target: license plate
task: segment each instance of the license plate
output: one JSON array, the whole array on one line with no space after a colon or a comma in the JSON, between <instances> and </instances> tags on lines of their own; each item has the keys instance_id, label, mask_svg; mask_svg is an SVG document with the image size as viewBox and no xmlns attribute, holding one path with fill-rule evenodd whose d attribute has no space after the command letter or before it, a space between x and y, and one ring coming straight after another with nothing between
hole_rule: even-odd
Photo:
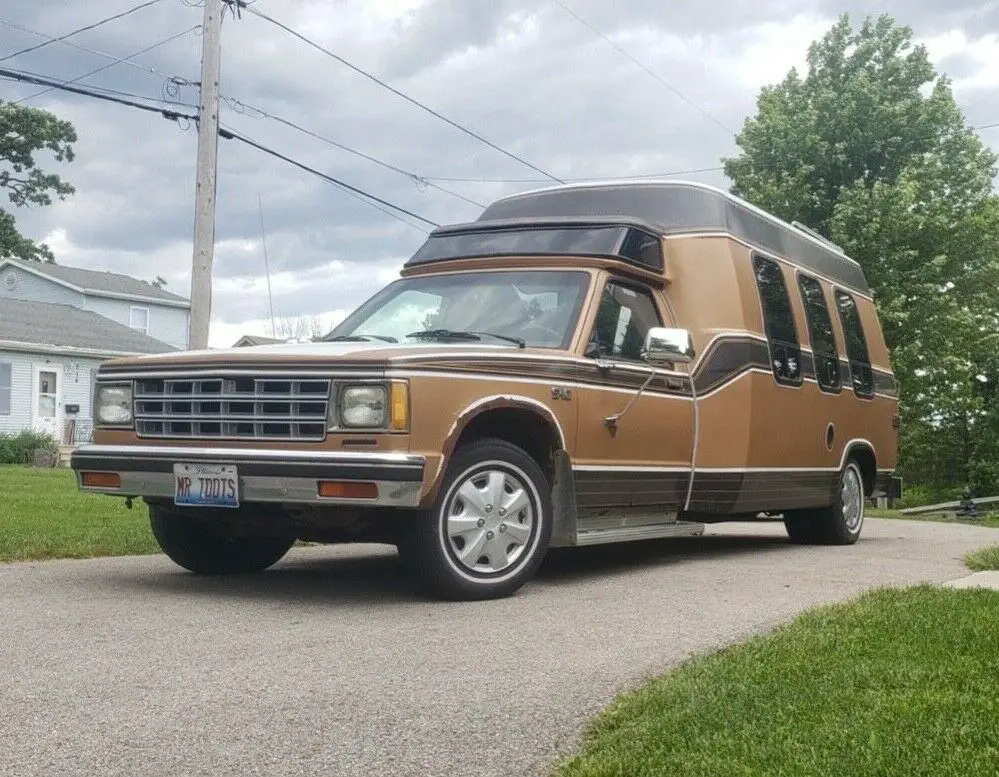
<instances>
[{"instance_id":1,"label":"license plate","mask_svg":"<svg viewBox=\"0 0 999 777\"><path fill-rule=\"evenodd\" d=\"M233 465L212 464L174 463L175 504L184 506L239 507L237 466Z\"/></svg>"}]
</instances>

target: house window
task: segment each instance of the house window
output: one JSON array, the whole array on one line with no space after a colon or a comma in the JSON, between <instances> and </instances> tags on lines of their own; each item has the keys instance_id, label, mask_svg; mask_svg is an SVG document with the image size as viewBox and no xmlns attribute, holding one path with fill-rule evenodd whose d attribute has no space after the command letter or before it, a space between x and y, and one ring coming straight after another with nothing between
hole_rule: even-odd
<instances>
[{"instance_id":1,"label":"house window","mask_svg":"<svg viewBox=\"0 0 999 777\"><path fill-rule=\"evenodd\" d=\"M600 356L641 362L646 335L651 328L662 325L660 316L652 297L648 291L610 281L605 287L592 332L587 353L592 356Z\"/></svg>"},{"instance_id":2,"label":"house window","mask_svg":"<svg viewBox=\"0 0 999 777\"><path fill-rule=\"evenodd\" d=\"M0 362L0 415L11 415L12 377L12 364L9 362Z\"/></svg>"},{"instance_id":3,"label":"house window","mask_svg":"<svg viewBox=\"0 0 999 777\"><path fill-rule=\"evenodd\" d=\"M829 311L821 284L815 278L799 275L799 286L814 359L816 379L819 386L822 390L835 393L839 392L841 385L839 369L839 360Z\"/></svg>"},{"instance_id":4,"label":"house window","mask_svg":"<svg viewBox=\"0 0 999 777\"><path fill-rule=\"evenodd\" d=\"M856 302L852 296L842 291L837 290L835 296L844 335L851 376L855 393L861 397L872 397L874 392L873 376L865 337Z\"/></svg>"},{"instance_id":5,"label":"house window","mask_svg":"<svg viewBox=\"0 0 999 777\"><path fill-rule=\"evenodd\" d=\"M130 308L129 327L147 333L149 329L149 309L145 307L131 306Z\"/></svg>"},{"instance_id":6,"label":"house window","mask_svg":"<svg viewBox=\"0 0 999 777\"><path fill-rule=\"evenodd\" d=\"M800 386L802 382L800 347L790 299L780 266L774 261L754 255L754 268L761 304L766 335L768 340L771 364L775 378L779 384Z\"/></svg>"}]
</instances>

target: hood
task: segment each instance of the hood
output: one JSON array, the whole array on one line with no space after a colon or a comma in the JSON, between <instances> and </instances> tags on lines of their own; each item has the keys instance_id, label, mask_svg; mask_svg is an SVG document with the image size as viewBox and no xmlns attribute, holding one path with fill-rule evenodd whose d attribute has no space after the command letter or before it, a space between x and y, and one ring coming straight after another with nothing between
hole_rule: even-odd
<instances>
[{"instance_id":1,"label":"hood","mask_svg":"<svg viewBox=\"0 0 999 777\"><path fill-rule=\"evenodd\" d=\"M356 367L383 367L395 360L418 360L422 357L451 356L458 358L483 358L501 353L505 355L552 354L550 349L521 349L514 345L475 342L449 343L396 344L363 342L315 342L311 343L281 343L256 346L186 351L119 359L105 363L104 368L109 370L199 367L223 368L229 366L240 368L254 366L290 366L299 364L314 367L322 365Z\"/></svg>"}]
</instances>

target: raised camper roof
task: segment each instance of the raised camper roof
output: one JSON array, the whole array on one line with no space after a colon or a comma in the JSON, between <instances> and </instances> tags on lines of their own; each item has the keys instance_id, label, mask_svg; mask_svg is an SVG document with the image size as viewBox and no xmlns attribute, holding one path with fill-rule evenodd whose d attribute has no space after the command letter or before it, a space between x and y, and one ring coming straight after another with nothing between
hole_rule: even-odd
<instances>
[{"instance_id":1,"label":"raised camper roof","mask_svg":"<svg viewBox=\"0 0 999 777\"><path fill-rule=\"evenodd\" d=\"M520 255L577 255L615 258L650 271L663 272L664 263L658 239L663 236L702 233L724 233L797 264L861 294L871 294L861 266L824 238L784 221L721 189L700 183L681 181L623 181L561 185L507 196L490 204L474 222L436 228L405 266L463 258Z\"/></svg>"}]
</instances>

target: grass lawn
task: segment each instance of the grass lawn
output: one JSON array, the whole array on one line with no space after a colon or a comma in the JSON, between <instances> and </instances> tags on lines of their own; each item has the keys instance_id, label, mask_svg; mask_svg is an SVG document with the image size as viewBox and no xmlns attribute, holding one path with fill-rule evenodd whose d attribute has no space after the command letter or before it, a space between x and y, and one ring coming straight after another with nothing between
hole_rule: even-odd
<instances>
[{"instance_id":1,"label":"grass lawn","mask_svg":"<svg viewBox=\"0 0 999 777\"><path fill-rule=\"evenodd\" d=\"M78 492L73 472L68 469L39 469L11 466L0 466L0 558L1 562L59 558L84 558L101 556L147 554L160 552L149 529L147 508L141 500L134 502L132 511L126 508L123 499Z\"/></svg>"},{"instance_id":2,"label":"grass lawn","mask_svg":"<svg viewBox=\"0 0 999 777\"><path fill-rule=\"evenodd\" d=\"M773 634L688 663L638 691L621 696L592 724L582 753L558 767L556 777L668 775L672 776L811 775L871 775L913 777L920 775L995 775L999 756L999 698L995 684L999 666L999 592L982 590L958 591L925 586L910 589L877 591L848 604L814 610Z\"/></svg>"}]
</instances>

